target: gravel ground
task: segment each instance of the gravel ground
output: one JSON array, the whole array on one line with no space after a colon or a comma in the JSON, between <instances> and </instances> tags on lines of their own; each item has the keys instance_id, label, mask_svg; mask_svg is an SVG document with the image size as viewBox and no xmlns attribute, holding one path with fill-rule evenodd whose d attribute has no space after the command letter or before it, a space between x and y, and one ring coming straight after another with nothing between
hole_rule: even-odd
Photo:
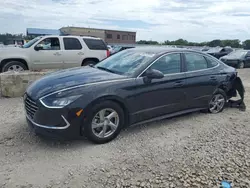
<instances>
[{"instance_id":1,"label":"gravel ground","mask_svg":"<svg viewBox=\"0 0 250 188\"><path fill-rule=\"evenodd\" d=\"M194 113L148 124L127 128L116 140L104 145L94 145L86 140L66 141L56 141L41 138L29 132L25 120L22 102L21 98L11 99L2 99L0 101L0 167L0 187L43 187L52 188L71 187L87 187L94 188L105 187L109 188L116 187L172 187L219 187L221 180L226 180L232 183L233 187L250 187L250 111L242 112L237 109L226 109L219 114ZM243 79L247 91L246 96L246 105L250 105L250 95L248 91L250 87L250 78L249 69L240 70L240 75Z\"/></svg>"}]
</instances>

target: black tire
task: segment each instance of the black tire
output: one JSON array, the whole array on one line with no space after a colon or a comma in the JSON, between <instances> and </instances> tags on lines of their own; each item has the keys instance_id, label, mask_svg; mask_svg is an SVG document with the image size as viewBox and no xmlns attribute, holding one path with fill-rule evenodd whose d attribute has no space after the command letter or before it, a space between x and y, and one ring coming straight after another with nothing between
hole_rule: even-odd
<instances>
[{"instance_id":1,"label":"black tire","mask_svg":"<svg viewBox=\"0 0 250 188\"><path fill-rule=\"evenodd\" d=\"M97 144L103 144L108 142L116 138L119 134L124 125L125 120L124 117L124 112L120 105L112 101L107 100L109 101L104 101L94 105L91 110L91 111L88 115L86 122L85 121L86 125L82 128L84 128L83 134L91 141ZM92 130L92 121L95 115L100 111L100 110L108 108L112 109L116 111L119 117L119 124L117 128L113 134L108 137L104 138L100 138L95 135Z\"/></svg>"},{"instance_id":2,"label":"black tire","mask_svg":"<svg viewBox=\"0 0 250 188\"><path fill-rule=\"evenodd\" d=\"M7 72L11 66L15 65L20 67L24 70L28 70L27 66L23 63L19 61L10 61L8 62L3 66L1 71L3 72Z\"/></svg>"},{"instance_id":3,"label":"black tire","mask_svg":"<svg viewBox=\"0 0 250 188\"><path fill-rule=\"evenodd\" d=\"M216 112L211 111L210 107L210 103L215 96L219 94L220 95L223 97L225 102L224 103L223 107L217 112L215 113L218 113L223 111L225 107L227 100L227 96L224 90L220 89L217 89L217 90L213 95L211 99L208 103L208 112L210 113L214 113Z\"/></svg>"},{"instance_id":4,"label":"black tire","mask_svg":"<svg viewBox=\"0 0 250 188\"><path fill-rule=\"evenodd\" d=\"M243 69L245 67L245 63L241 61L241 62L238 63L237 68L239 69Z\"/></svg>"},{"instance_id":5,"label":"black tire","mask_svg":"<svg viewBox=\"0 0 250 188\"><path fill-rule=\"evenodd\" d=\"M95 65L97 62L98 61L90 60L86 60L84 61L82 66L86 66L91 64Z\"/></svg>"}]
</instances>

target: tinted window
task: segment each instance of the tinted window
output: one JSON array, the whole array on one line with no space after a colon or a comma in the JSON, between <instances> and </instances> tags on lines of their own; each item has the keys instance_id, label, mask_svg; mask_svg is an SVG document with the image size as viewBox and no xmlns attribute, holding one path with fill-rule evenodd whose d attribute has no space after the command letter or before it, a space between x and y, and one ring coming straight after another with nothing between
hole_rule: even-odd
<instances>
[{"instance_id":1,"label":"tinted window","mask_svg":"<svg viewBox=\"0 0 250 188\"><path fill-rule=\"evenodd\" d=\"M205 57L207 61L207 67L210 68L214 67L219 64L218 63L216 60L215 60L209 57Z\"/></svg>"},{"instance_id":2,"label":"tinted window","mask_svg":"<svg viewBox=\"0 0 250 188\"><path fill-rule=\"evenodd\" d=\"M154 63L151 67L153 69L159 70L160 71L164 74L180 73L181 69L181 58L180 54L170 54L163 57L162 57Z\"/></svg>"},{"instance_id":3,"label":"tinted window","mask_svg":"<svg viewBox=\"0 0 250 188\"><path fill-rule=\"evenodd\" d=\"M47 38L43 40L37 44L37 47L39 47L41 51L42 50L60 50L60 43L58 38Z\"/></svg>"},{"instance_id":4,"label":"tinted window","mask_svg":"<svg viewBox=\"0 0 250 188\"><path fill-rule=\"evenodd\" d=\"M63 38L65 50L78 50L82 49L81 43L80 43L78 39L74 38Z\"/></svg>"},{"instance_id":5,"label":"tinted window","mask_svg":"<svg viewBox=\"0 0 250 188\"><path fill-rule=\"evenodd\" d=\"M87 45L89 49L94 50L107 50L107 46L102 40L94 39L83 39L86 44Z\"/></svg>"},{"instance_id":6,"label":"tinted window","mask_svg":"<svg viewBox=\"0 0 250 188\"><path fill-rule=\"evenodd\" d=\"M208 68L208 65L206 60L202 55L191 53L186 53L185 55L186 61L187 71L191 71L200 70Z\"/></svg>"},{"instance_id":7,"label":"tinted window","mask_svg":"<svg viewBox=\"0 0 250 188\"><path fill-rule=\"evenodd\" d=\"M118 33L117 38L118 39L120 39L120 35Z\"/></svg>"}]
</instances>

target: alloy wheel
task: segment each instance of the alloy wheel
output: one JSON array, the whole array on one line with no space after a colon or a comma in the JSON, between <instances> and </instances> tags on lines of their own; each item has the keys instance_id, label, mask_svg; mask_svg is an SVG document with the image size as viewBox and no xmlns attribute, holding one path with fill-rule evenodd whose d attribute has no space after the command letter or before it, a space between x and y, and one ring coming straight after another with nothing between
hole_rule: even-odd
<instances>
[{"instance_id":1,"label":"alloy wheel","mask_svg":"<svg viewBox=\"0 0 250 188\"><path fill-rule=\"evenodd\" d=\"M101 138L106 138L114 134L118 127L119 123L119 117L118 113L114 110L110 108L106 108L101 110L94 116L94 117L91 124L93 134L98 137Z\"/></svg>"},{"instance_id":2,"label":"alloy wheel","mask_svg":"<svg viewBox=\"0 0 250 188\"><path fill-rule=\"evenodd\" d=\"M11 65L8 69L8 71L16 71L17 72L24 71L23 67L22 67L18 65Z\"/></svg>"},{"instance_id":3,"label":"alloy wheel","mask_svg":"<svg viewBox=\"0 0 250 188\"><path fill-rule=\"evenodd\" d=\"M224 96L221 94L215 94L211 100L209 104L209 109L211 113L216 113L220 112L223 108L225 104L226 101L225 100Z\"/></svg>"}]
</instances>

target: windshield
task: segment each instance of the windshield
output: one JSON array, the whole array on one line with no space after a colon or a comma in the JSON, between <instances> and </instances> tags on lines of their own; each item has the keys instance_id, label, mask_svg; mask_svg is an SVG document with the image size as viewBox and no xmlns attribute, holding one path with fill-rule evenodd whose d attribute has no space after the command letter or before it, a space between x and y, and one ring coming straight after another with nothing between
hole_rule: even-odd
<instances>
[{"instance_id":1,"label":"windshield","mask_svg":"<svg viewBox=\"0 0 250 188\"><path fill-rule=\"evenodd\" d=\"M37 37L33 39L27 43L22 46L24 48L29 48L30 47L40 39L42 37Z\"/></svg>"},{"instance_id":2,"label":"windshield","mask_svg":"<svg viewBox=\"0 0 250 188\"><path fill-rule=\"evenodd\" d=\"M229 57L240 58L244 57L247 53L247 51L243 51L239 50L240 51L236 51L229 53L231 54L226 55Z\"/></svg>"},{"instance_id":3,"label":"windshield","mask_svg":"<svg viewBox=\"0 0 250 188\"><path fill-rule=\"evenodd\" d=\"M104 70L118 74L130 76L131 75L143 65L151 59L156 54L151 53L135 51L127 51L127 50L116 54L106 59L95 65L95 67L100 69Z\"/></svg>"}]
</instances>

